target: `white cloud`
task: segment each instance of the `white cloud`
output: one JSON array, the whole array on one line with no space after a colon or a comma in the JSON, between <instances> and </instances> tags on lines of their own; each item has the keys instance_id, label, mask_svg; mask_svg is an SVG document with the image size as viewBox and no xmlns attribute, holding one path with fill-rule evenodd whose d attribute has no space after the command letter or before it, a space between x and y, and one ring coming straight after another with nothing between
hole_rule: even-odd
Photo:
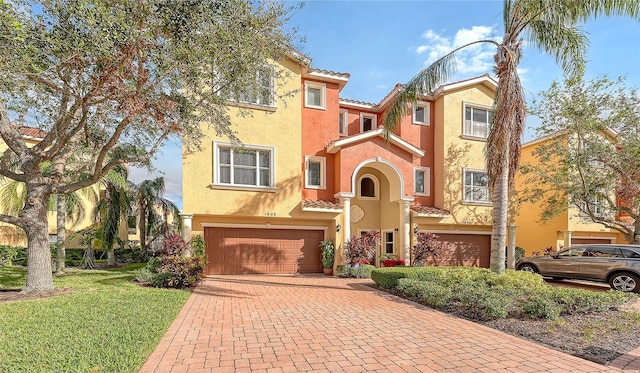
<instances>
[{"instance_id":1,"label":"white cloud","mask_svg":"<svg viewBox=\"0 0 640 373\"><path fill-rule=\"evenodd\" d=\"M464 28L457 31L453 37L449 37L439 34L432 30L428 30L422 34L422 38L426 39L426 43L415 48L416 53L421 54L427 54L427 58L424 63L427 66L431 64L448 53L457 48L472 42L482 40L499 40L500 38L497 34L497 29L492 26L474 26L469 29ZM491 73L492 68L494 64L493 57L495 53L495 48L492 44L486 43L466 47L456 53L456 72L459 74L478 74L487 72Z\"/></svg>"},{"instance_id":2,"label":"white cloud","mask_svg":"<svg viewBox=\"0 0 640 373\"><path fill-rule=\"evenodd\" d=\"M381 85L376 85L375 88L378 89L387 89L387 85L383 84L379 84Z\"/></svg>"}]
</instances>

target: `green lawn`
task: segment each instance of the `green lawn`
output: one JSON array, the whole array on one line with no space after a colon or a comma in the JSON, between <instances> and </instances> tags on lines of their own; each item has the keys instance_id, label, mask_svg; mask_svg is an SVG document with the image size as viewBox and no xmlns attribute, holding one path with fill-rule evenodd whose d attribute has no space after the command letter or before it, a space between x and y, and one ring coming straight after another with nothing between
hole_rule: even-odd
<instances>
[{"instance_id":1,"label":"green lawn","mask_svg":"<svg viewBox=\"0 0 640 373\"><path fill-rule=\"evenodd\" d=\"M133 276L132 270L141 266L137 265L102 271L70 271L66 276L54 278L56 287L72 289L73 293L42 299L0 303L0 372L136 372L156 345L190 294L186 291L140 287L130 282ZM25 270L13 267L0 267L0 288L24 286Z\"/></svg>"}]
</instances>

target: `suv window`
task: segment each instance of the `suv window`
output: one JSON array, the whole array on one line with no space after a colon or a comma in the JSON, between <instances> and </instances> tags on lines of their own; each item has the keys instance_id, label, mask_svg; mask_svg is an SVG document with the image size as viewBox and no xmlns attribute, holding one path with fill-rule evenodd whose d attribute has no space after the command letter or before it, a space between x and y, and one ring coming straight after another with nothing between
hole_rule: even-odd
<instances>
[{"instance_id":1,"label":"suv window","mask_svg":"<svg viewBox=\"0 0 640 373\"><path fill-rule=\"evenodd\" d=\"M569 248L565 250L558 253L557 255L560 257L570 257L583 256L585 250L584 246L580 248Z\"/></svg>"},{"instance_id":2,"label":"suv window","mask_svg":"<svg viewBox=\"0 0 640 373\"><path fill-rule=\"evenodd\" d=\"M621 251L625 258L640 258L640 253L634 250L626 248L621 248Z\"/></svg>"},{"instance_id":3,"label":"suv window","mask_svg":"<svg viewBox=\"0 0 640 373\"><path fill-rule=\"evenodd\" d=\"M621 258L623 257L622 253L619 248L615 247L599 247L588 247L585 251L585 256L594 257L606 257Z\"/></svg>"}]
</instances>

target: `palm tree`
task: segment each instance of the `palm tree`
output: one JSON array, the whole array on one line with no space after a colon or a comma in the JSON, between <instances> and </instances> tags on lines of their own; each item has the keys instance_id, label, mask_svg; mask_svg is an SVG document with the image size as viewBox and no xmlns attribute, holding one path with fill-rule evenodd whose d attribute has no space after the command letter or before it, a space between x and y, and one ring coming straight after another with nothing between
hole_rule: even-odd
<instances>
[{"instance_id":1,"label":"palm tree","mask_svg":"<svg viewBox=\"0 0 640 373\"><path fill-rule=\"evenodd\" d=\"M138 218L138 223L140 234L140 244L143 251L147 250L147 236L154 234L159 234L168 233L170 229L168 222L168 215L173 215L174 222L179 220L179 210L175 204L169 200L162 197L165 190L165 185L163 176L152 180L145 180L137 185L131 183L129 187L132 192L136 207Z\"/></svg>"},{"instance_id":2,"label":"palm tree","mask_svg":"<svg viewBox=\"0 0 640 373\"><path fill-rule=\"evenodd\" d=\"M578 23L600 15L628 15L635 18L640 18L640 0L505 0L503 9L504 33L502 43L491 40L480 40L455 49L420 72L398 91L382 122L388 131L394 131L403 116L407 115L409 108L405 102L416 102L419 97L428 95L452 75L454 68L454 58L457 51L475 44L490 43L496 46L494 74L499 78L494 103L494 116L485 151L493 205L492 215L493 223L490 267L493 272L503 273L505 269L505 259L506 235L509 194L513 186L513 180L519 164L522 133L526 115L526 104L517 68L522 57L522 47L525 40L545 53L554 56L564 73L570 76L583 71L588 40Z\"/></svg>"},{"instance_id":3,"label":"palm tree","mask_svg":"<svg viewBox=\"0 0 640 373\"><path fill-rule=\"evenodd\" d=\"M119 165L110 170L100 182L105 188L104 198L100 199L94 210L94 221L100 221L98 229L100 232L101 244L107 252L108 258L107 264L112 267L115 263L114 243L118 238L121 222L130 215L132 210L131 203L132 203L128 189L128 171L126 167Z\"/></svg>"}]
</instances>

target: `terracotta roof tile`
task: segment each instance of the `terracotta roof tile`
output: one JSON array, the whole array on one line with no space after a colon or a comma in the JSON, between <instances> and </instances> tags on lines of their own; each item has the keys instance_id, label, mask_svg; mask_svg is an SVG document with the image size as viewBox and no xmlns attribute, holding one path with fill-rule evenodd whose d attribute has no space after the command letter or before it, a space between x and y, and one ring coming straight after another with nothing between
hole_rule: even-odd
<instances>
[{"instance_id":1,"label":"terracotta roof tile","mask_svg":"<svg viewBox=\"0 0 640 373\"><path fill-rule=\"evenodd\" d=\"M342 209L342 205L337 202L326 201L324 200L319 200L303 199L302 202L302 206L304 210L304 208L327 209Z\"/></svg>"},{"instance_id":2,"label":"terracotta roof tile","mask_svg":"<svg viewBox=\"0 0 640 373\"><path fill-rule=\"evenodd\" d=\"M340 100L348 103L358 104L362 105L373 106L377 106L377 104L368 102L355 100L343 98L340 98Z\"/></svg>"},{"instance_id":3,"label":"terracotta roof tile","mask_svg":"<svg viewBox=\"0 0 640 373\"><path fill-rule=\"evenodd\" d=\"M419 205L415 206L411 206L411 210L412 210L420 214L438 216L446 216L450 215L450 212L446 210L430 206L422 206Z\"/></svg>"},{"instance_id":4,"label":"terracotta roof tile","mask_svg":"<svg viewBox=\"0 0 640 373\"><path fill-rule=\"evenodd\" d=\"M36 128L26 127L19 127L19 131L23 136L27 136L35 138L43 139L47 134L47 132L41 130Z\"/></svg>"},{"instance_id":5,"label":"terracotta roof tile","mask_svg":"<svg viewBox=\"0 0 640 373\"><path fill-rule=\"evenodd\" d=\"M347 73L335 72L333 71L322 69L313 68L309 71L311 72L315 72L323 74L336 76L345 78L349 78L351 74Z\"/></svg>"}]
</instances>

